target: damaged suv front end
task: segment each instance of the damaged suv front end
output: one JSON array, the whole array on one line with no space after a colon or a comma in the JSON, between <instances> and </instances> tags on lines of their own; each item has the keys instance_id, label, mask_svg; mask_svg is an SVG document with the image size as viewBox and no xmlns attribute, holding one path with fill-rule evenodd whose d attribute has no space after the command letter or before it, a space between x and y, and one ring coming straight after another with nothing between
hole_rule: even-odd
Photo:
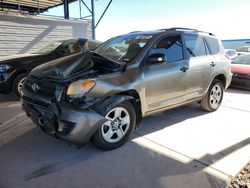
<instances>
[{"instance_id":1,"label":"damaged suv front end","mask_svg":"<svg viewBox=\"0 0 250 188\"><path fill-rule=\"evenodd\" d=\"M96 78L101 75L109 74L115 72L121 72L124 68L123 66L107 59L93 52L86 52L59 59L40 66L32 71L29 76L22 89L21 100L22 106L28 117L30 117L34 123L40 127L42 131L52 136L68 141L77 145L81 145L87 143L91 137L102 124L107 121L106 118L90 108L100 101L100 98L86 97L86 94L90 92L96 85ZM102 63L105 63L105 67L102 67Z\"/></svg>"}]
</instances>

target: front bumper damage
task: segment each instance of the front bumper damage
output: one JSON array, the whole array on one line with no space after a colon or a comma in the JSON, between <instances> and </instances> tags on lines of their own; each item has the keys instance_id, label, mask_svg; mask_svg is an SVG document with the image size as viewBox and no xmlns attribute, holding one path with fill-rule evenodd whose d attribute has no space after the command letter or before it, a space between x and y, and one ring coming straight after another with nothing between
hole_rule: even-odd
<instances>
[{"instance_id":1,"label":"front bumper damage","mask_svg":"<svg viewBox=\"0 0 250 188\"><path fill-rule=\"evenodd\" d=\"M24 94L21 98L22 108L26 112L27 116L31 118L34 123L44 132L50 135L77 145L85 145L100 126L107 121L105 118L96 112L90 109L83 110L75 107L67 103L63 102L58 102L54 103L41 97L32 95L32 96L25 92L24 88Z\"/></svg>"}]
</instances>

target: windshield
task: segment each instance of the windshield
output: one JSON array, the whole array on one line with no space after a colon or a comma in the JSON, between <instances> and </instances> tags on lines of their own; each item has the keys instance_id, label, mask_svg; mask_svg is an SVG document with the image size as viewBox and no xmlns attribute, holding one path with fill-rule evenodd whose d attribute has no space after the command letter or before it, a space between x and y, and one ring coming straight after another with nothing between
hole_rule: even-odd
<instances>
[{"instance_id":1,"label":"windshield","mask_svg":"<svg viewBox=\"0 0 250 188\"><path fill-rule=\"evenodd\" d=\"M243 64L250 65L250 55L246 54L248 55L242 55L238 56L235 58L234 58L232 63L235 64Z\"/></svg>"},{"instance_id":2,"label":"windshield","mask_svg":"<svg viewBox=\"0 0 250 188\"><path fill-rule=\"evenodd\" d=\"M54 42L49 42L47 45L40 49L32 53L37 54L41 54L45 55L48 54L53 51L63 43L63 41L52 41Z\"/></svg>"},{"instance_id":3,"label":"windshield","mask_svg":"<svg viewBox=\"0 0 250 188\"><path fill-rule=\"evenodd\" d=\"M151 38L152 36L153 35L145 34L132 34L130 35L126 35L117 37L110 40L106 42L102 45L97 48L94 52L112 60L118 61L120 60L125 62L129 62L136 57L136 56Z\"/></svg>"}]
</instances>

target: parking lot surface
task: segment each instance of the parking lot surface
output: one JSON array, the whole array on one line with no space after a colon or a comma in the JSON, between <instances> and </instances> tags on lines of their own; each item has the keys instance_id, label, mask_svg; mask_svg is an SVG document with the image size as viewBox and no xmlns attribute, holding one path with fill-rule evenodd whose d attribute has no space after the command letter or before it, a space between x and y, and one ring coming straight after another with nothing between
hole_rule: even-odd
<instances>
[{"instance_id":1,"label":"parking lot surface","mask_svg":"<svg viewBox=\"0 0 250 188\"><path fill-rule=\"evenodd\" d=\"M164 112L145 118L142 127L135 131L130 141L120 148L110 151L102 151L98 149L91 143L79 149L67 143L48 136L40 132L29 119L25 117L18 102L10 99L6 96L0 95L0 121L0 188L55 187L106 187L110 188L135 187L184 187L191 188L224 187L231 177L236 175L239 171L250 159L250 128L249 124L250 106L250 92L241 90L229 89L225 94L223 104L218 111L211 113L203 112L198 104L193 104Z\"/></svg>"},{"instance_id":2,"label":"parking lot surface","mask_svg":"<svg viewBox=\"0 0 250 188\"><path fill-rule=\"evenodd\" d=\"M13 117L14 119L17 115L22 113L20 101L19 103L16 98L12 95L6 95L0 94L0 125L7 121L14 120Z\"/></svg>"}]
</instances>

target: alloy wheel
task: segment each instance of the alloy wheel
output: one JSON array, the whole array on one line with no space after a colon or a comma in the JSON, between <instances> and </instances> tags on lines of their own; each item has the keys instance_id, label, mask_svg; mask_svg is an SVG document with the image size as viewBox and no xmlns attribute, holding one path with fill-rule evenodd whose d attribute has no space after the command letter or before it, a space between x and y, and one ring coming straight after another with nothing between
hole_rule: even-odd
<instances>
[{"instance_id":1,"label":"alloy wheel","mask_svg":"<svg viewBox=\"0 0 250 188\"><path fill-rule=\"evenodd\" d=\"M222 96L222 89L220 85L219 84L215 84L211 90L209 100L210 104L213 109L217 109L219 106L221 102Z\"/></svg>"},{"instance_id":2,"label":"alloy wheel","mask_svg":"<svg viewBox=\"0 0 250 188\"><path fill-rule=\"evenodd\" d=\"M118 107L114 108L107 113L105 117L108 121L103 124L101 128L101 130L102 136L105 141L109 143L115 143L121 140L125 135L128 131L130 126L130 116L128 112L125 108L121 107Z\"/></svg>"}]
</instances>

